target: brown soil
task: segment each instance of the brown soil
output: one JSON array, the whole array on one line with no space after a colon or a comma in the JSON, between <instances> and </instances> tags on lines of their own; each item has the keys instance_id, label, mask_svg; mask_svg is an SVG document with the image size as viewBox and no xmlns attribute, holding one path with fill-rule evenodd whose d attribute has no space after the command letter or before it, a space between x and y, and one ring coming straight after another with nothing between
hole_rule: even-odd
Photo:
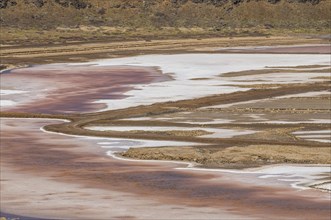
<instances>
[{"instance_id":1,"label":"brown soil","mask_svg":"<svg viewBox=\"0 0 331 220\"><path fill-rule=\"evenodd\" d=\"M257 48L249 49L251 48L243 49L228 49L230 50L225 49L221 50L222 52L243 53L261 53L282 54L305 54L309 53L320 54L330 54L331 50L331 46L319 45L313 46L307 45L309 46L301 46L281 47L275 47L261 48Z\"/></svg>"}]
</instances>

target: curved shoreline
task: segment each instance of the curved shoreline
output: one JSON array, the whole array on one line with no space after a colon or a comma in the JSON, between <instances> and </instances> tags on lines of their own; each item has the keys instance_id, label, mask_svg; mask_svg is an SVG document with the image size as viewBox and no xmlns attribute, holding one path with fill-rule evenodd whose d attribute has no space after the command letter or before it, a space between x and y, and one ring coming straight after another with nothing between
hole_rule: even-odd
<instances>
[{"instance_id":1,"label":"curved shoreline","mask_svg":"<svg viewBox=\"0 0 331 220\"><path fill-rule=\"evenodd\" d=\"M264 213L268 211L275 211L281 208L277 204L288 196L301 202L291 204L300 209L308 204L314 207L318 204L322 207L327 204L325 200L318 196L325 195L318 191L306 190L304 192L289 188L286 182L278 183L271 179L257 179L256 173L247 174L243 173L216 172L208 170L198 171L194 170L190 171L188 168L178 169L184 163L155 161L151 163L147 161L128 161L102 157L96 151L94 146L97 140L90 142L86 139L67 137L63 135L46 133L42 132L40 128L41 122L48 125L48 120L42 119L35 119L39 121L33 130L24 134L27 140L32 145L20 153L32 155L20 160L22 164L7 164L12 160L16 161L17 156L22 157L16 153L11 156L7 155L7 151L2 151L6 156L7 165L1 165L5 172L9 168L24 166L24 170L18 173L31 176L25 180L37 181L41 184L44 178L66 185L58 188L63 188L70 192L70 184L75 183L83 184L84 188L73 190L82 193L86 189L100 190L105 188L104 195L114 191L121 192L134 192L138 198L142 194L147 199L154 199L168 205L170 201L179 208L182 200L187 205L192 203L193 207L197 205L208 205L205 207L227 207L229 202L239 210L245 209L254 219L254 213ZM25 130L24 126L28 126L32 120L14 119L15 123L9 123L14 130L10 132L3 130L7 136L17 129L21 131ZM234 198L239 198L243 192L252 200L248 205L245 201L241 204ZM268 196L267 202L272 208L264 207L262 212L261 201L264 197L257 196L261 193ZM36 166L30 161L38 161L34 154L39 151L45 162ZM50 181L47 185L48 193L34 199L47 198L49 193L54 190ZM111 196L99 204L114 202ZM69 194L64 195L76 198L81 198L80 194ZM16 151L18 146L13 145L6 150ZM173 183L179 191L170 193ZM62 193L50 194L54 197L62 198ZM210 201L200 200L203 195L209 197ZM188 192L198 193L197 197L187 195ZM85 164L83 170L79 169L82 160ZM2 188L6 194L9 186ZM62 146L63 141L71 147ZM132 185L132 181L143 184ZM185 192L180 199L176 196ZM275 193L283 196L274 198ZM286 217L292 215L284 211ZM78 154L71 159L72 153ZM60 172L65 167L66 173ZM6 181L2 184L13 184ZM53 200L49 200L48 204L52 204ZM39 132L46 135L44 138ZM2 211L9 212L8 208ZM218 213L227 213L218 210ZM271 183L267 188L266 183ZM69 167L73 168L69 173ZM216 196L222 192L222 196ZM100 200L88 200L94 202ZM55 143L62 143L61 146ZM85 149L88 145L90 149ZM258 205L256 208L252 204ZM255 210L259 206L259 211ZM33 216L43 216L39 214Z\"/></svg>"},{"instance_id":2,"label":"curved shoreline","mask_svg":"<svg viewBox=\"0 0 331 220\"><path fill-rule=\"evenodd\" d=\"M203 172L223 172L227 173L248 174L263 174L263 172L257 170L263 170L266 168L271 168L287 166L304 167L325 167L330 168L331 164L283 164L261 165L257 168L247 168L238 170L234 169L205 168L197 167L200 164L193 162L180 161L164 160L152 160L136 159L128 158L117 155L118 152L110 150L106 152L106 155L113 158L117 160L132 162L151 163L158 163L156 164L165 163L171 163L181 165L188 165L185 168L181 167L176 167L173 169L182 170L189 170ZM82 137L90 139L108 139L105 137L95 137L80 135L74 135L57 132L49 131L45 130L44 127L40 127L40 131L44 132L44 133L60 135L70 137ZM303 187L296 184L291 184L291 187L298 189L305 190L313 188L324 191L330 192L330 190L327 190L316 188L313 186L324 184L324 182L319 181L317 182L312 182L309 187ZM71 122L68 120L63 119L43 118L23 118L24 120L29 119L33 120L36 119L48 120L52 121ZM7 118L5 119L16 120L21 118Z\"/></svg>"},{"instance_id":3,"label":"curved shoreline","mask_svg":"<svg viewBox=\"0 0 331 220\"><path fill-rule=\"evenodd\" d=\"M6 181L1 181L7 200L2 200L6 213L14 213L16 202L24 208L19 214L67 218L84 217L90 219L99 215L102 219L117 218L127 218L148 219L152 216L167 216L175 211L177 217L185 217L189 219L197 216L201 218L218 219L220 215L225 219L244 217L277 219L281 217L294 218L302 214L306 219L328 218L330 200L327 192L310 188L312 183L321 184L329 178L327 171L331 165L279 164L247 169L216 169L200 168L198 163L181 161L139 160L119 157L115 151L125 149L139 139L139 145L143 146L144 137L148 137L149 141L181 141L185 143L189 140L207 143L207 148L196 148L206 152L228 148L233 145L244 147L255 142L275 145L280 143L290 147L292 143L302 147L309 147L313 153L316 146L328 149L329 144L300 140L290 133L301 129L318 131L329 128L327 124L265 125L256 126L267 136L252 136L231 140L222 139L208 140L187 138L178 136L168 137L157 135L95 132L90 136L85 134L84 126L90 123L116 124L118 119L149 116L152 120L159 117L170 118L170 121L154 123L148 119L147 125L180 124L181 118L190 118L203 128L207 124L199 124L199 115L208 115L210 120L231 114L239 120L248 120L246 125L239 126L232 122L224 126L233 126L237 128L248 127L250 123L261 118L261 113L269 117L274 108L267 111L250 109L246 112L229 109L229 113L224 113L216 108L204 112L198 111L200 107L216 104L223 104L246 100L248 96L257 100L265 98L330 88L324 77L321 82L301 85L302 81L293 84L261 87L256 87L253 91L172 102L159 103L148 106L135 106L131 108L84 114L52 115L59 118L36 118L26 119L27 114L5 112L1 114L15 118L0 119L5 124L2 133L2 161ZM330 109L318 109L314 114L314 108L304 113L307 119L317 116L323 119ZM288 109L278 109L281 118L290 113L296 114L304 110ZM129 208L131 216L125 216L123 207ZM145 212L152 205L154 208L148 217ZM109 144L101 144L100 139L109 139ZM48 120L66 123L50 125ZM255 118L251 119L239 115L252 114ZM123 138L131 138L129 145ZM30 114L31 117L38 117L38 114ZM83 209L81 213L71 211ZM26 203L19 203L18 197ZM214 128L225 127L220 124ZM23 190L20 196L20 185ZM68 204L63 203L68 198ZM55 214L52 210L59 210ZM40 122L35 123L32 119Z\"/></svg>"}]
</instances>

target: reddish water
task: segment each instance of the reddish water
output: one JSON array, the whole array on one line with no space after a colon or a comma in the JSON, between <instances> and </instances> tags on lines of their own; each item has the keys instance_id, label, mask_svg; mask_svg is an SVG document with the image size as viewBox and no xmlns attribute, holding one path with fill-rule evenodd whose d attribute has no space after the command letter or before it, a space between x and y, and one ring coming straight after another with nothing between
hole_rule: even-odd
<instances>
[{"instance_id":1,"label":"reddish water","mask_svg":"<svg viewBox=\"0 0 331 220\"><path fill-rule=\"evenodd\" d=\"M17 82L21 85L18 87L22 90L30 91L29 93L16 95L16 99L20 96L25 97L24 101L35 98L34 96L44 95L44 98L39 98L13 108L11 110L23 112L44 113L61 113L88 112L101 110L107 106L103 104L92 103L101 99L122 99L126 97L125 93L135 88L136 85L168 80L172 79L155 68L143 67L115 66L116 67L103 67L87 65L83 66L69 66L64 64L62 65L48 65L38 66L14 70L8 73L1 75L1 87L17 87Z\"/></svg>"},{"instance_id":2,"label":"reddish water","mask_svg":"<svg viewBox=\"0 0 331 220\"><path fill-rule=\"evenodd\" d=\"M210 207L230 210L241 215L252 216L263 216L272 219L305 216L299 219L328 219L330 210L330 200L318 199L318 193L314 196L306 196L305 191L300 192L291 188L279 187L273 185L263 186L231 180L231 175L226 174L197 172L172 169L183 165L163 163L152 163L120 161L105 156L105 150L98 147L97 140L86 140L78 138L44 133L38 128L53 122L39 119L34 120L20 119L15 120L3 119L1 133L1 168L12 167L30 175L54 179L64 183L77 183L91 189L99 189L131 193L141 197L167 204L192 207ZM10 207L10 202L2 201L2 207ZM147 207L141 206L142 211L148 211ZM44 209L41 203L40 208Z\"/></svg>"}]
</instances>

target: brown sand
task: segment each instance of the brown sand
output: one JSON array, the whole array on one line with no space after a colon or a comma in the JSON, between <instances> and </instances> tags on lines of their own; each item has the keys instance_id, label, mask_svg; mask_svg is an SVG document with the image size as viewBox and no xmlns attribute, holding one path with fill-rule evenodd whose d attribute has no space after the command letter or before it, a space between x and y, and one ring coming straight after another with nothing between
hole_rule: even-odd
<instances>
[{"instance_id":1,"label":"brown sand","mask_svg":"<svg viewBox=\"0 0 331 220\"><path fill-rule=\"evenodd\" d=\"M304 45L300 46L273 46L261 48L254 48L228 49L221 49L220 52L241 53L261 53L282 54L330 54L331 52L331 46L329 45Z\"/></svg>"}]
</instances>

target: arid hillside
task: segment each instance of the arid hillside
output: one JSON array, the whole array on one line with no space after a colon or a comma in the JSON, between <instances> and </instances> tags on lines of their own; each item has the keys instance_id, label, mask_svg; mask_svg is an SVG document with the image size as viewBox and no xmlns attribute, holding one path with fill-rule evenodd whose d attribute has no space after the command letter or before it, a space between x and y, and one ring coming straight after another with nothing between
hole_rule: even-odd
<instances>
[{"instance_id":1,"label":"arid hillside","mask_svg":"<svg viewBox=\"0 0 331 220\"><path fill-rule=\"evenodd\" d=\"M245 28L258 27L271 29L274 28L283 28L288 29L299 28L306 28L323 29L329 27L329 21L330 17L329 13L331 0L0 0L1 23L2 27L9 27L25 28L36 27L46 29L59 26L64 27L74 27L78 25L96 26L127 27L135 28L144 27L186 27L190 28L194 27L213 28L217 31L228 28Z\"/></svg>"}]
</instances>

